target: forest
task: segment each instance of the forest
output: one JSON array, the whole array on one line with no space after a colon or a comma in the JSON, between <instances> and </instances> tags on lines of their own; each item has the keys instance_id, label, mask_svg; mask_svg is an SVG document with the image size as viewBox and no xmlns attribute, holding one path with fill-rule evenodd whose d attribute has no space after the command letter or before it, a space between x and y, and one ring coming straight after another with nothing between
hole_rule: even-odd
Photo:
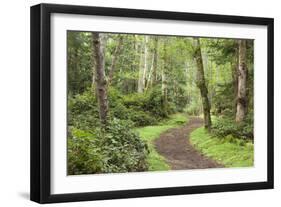
<instances>
[{"instance_id":1,"label":"forest","mask_svg":"<svg viewBox=\"0 0 281 207\"><path fill-rule=\"evenodd\" d=\"M67 169L68 175L154 171L235 167L252 167L254 162L254 116L253 112L254 40L244 39L192 37L110 33L67 31Z\"/></svg>"}]
</instances>

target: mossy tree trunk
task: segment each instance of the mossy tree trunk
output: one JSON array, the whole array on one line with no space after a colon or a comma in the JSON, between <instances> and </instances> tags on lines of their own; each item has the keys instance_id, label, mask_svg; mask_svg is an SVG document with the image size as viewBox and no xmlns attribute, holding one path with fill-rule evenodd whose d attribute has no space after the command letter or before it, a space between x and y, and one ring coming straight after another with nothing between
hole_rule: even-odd
<instances>
[{"instance_id":1,"label":"mossy tree trunk","mask_svg":"<svg viewBox=\"0 0 281 207\"><path fill-rule=\"evenodd\" d=\"M99 33L92 32L92 37L93 54L94 66L94 71L93 71L95 79L92 81L95 82L96 93L99 106L99 115L102 126L105 127L107 123L108 109L108 102L106 85L107 85L105 76L104 63L104 58L103 51L101 43L101 38Z\"/></svg>"},{"instance_id":2,"label":"mossy tree trunk","mask_svg":"<svg viewBox=\"0 0 281 207\"><path fill-rule=\"evenodd\" d=\"M154 53L153 58L153 64L152 79L152 84L153 86L156 85L157 75L157 67L158 51L158 38L156 35L154 38L154 42L153 55Z\"/></svg>"},{"instance_id":3,"label":"mossy tree trunk","mask_svg":"<svg viewBox=\"0 0 281 207\"><path fill-rule=\"evenodd\" d=\"M164 40L163 51L163 65L161 73L162 84L161 85L162 90L163 108L165 114L168 114L168 95L167 78L168 65L167 48L167 40Z\"/></svg>"},{"instance_id":4,"label":"mossy tree trunk","mask_svg":"<svg viewBox=\"0 0 281 207\"><path fill-rule=\"evenodd\" d=\"M209 131L211 130L211 122L210 109L210 105L208 97L208 91L206 86L204 73L203 62L202 58L200 42L199 38L194 38L193 41L194 53L194 57L196 62L197 68L197 85L200 91L202 102L204 117L204 124L205 128Z\"/></svg>"},{"instance_id":5,"label":"mossy tree trunk","mask_svg":"<svg viewBox=\"0 0 281 207\"><path fill-rule=\"evenodd\" d=\"M238 77L238 82L237 101L236 120L236 122L240 122L243 121L246 115L247 107L247 99L246 95L247 85L247 75L246 56L246 40L238 40L239 50L239 58Z\"/></svg>"}]
</instances>

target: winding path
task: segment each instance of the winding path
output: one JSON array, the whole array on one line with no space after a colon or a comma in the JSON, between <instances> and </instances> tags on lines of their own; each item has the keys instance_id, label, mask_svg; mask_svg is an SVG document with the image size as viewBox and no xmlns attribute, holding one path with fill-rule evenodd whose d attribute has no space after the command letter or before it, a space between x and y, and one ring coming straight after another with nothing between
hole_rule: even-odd
<instances>
[{"instance_id":1,"label":"winding path","mask_svg":"<svg viewBox=\"0 0 281 207\"><path fill-rule=\"evenodd\" d=\"M190 120L184 127L171 129L161 134L159 138L155 140L156 149L160 154L166 158L166 160L173 170L192 169L218 168L223 166L219 164L213 160L204 156L199 152L190 144L189 137L191 132L195 129L203 125L203 120L199 118L195 117L190 119Z\"/></svg>"}]
</instances>

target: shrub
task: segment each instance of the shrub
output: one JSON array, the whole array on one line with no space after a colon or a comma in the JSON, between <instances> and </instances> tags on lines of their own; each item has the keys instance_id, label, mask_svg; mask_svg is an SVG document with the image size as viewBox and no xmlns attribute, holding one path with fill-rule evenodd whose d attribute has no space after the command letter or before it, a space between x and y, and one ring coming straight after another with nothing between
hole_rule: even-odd
<instances>
[{"instance_id":1,"label":"shrub","mask_svg":"<svg viewBox=\"0 0 281 207\"><path fill-rule=\"evenodd\" d=\"M106 131L103 131L98 128L94 131L88 132L90 131L79 130L75 128L70 128L70 134L68 137L68 174L82 174L105 173L122 172L145 171L148 167L146 161L146 157L148 153L147 146L133 130L131 130L132 126L126 121L115 119L109 121Z\"/></svg>"},{"instance_id":2,"label":"shrub","mask_svg":"<svg viewBox=\"0 0 281 207\"><path fill-rule=\"evenodd\" d=\"M69 96L68 99L68 111L69 111L73 114L81 114L81 112L90 111L94 111L96 116L98 115L97 102L95 95L92 89L89 89L82 94L78 94L72 97L73 96Z\"/></svg>"},{"instance_id":3,"label":"shrub","mask_svg":"<svg viewBox=\"0 0 281 207\"><path fill-rule=\"evenodd\" d=\"M200 113L200 105L201 104L197 103L198 102L194 100L190 102L184 110L188 115L194 115L192 116L196 115L199 115Z\"/></svg>"},{"instance_id":4,"label":"shrub","mask_svg":"<svg viewBox=\"0 0 281 207\"><path fill-rule=\"evenodd\" d=\"M87 174L96 173L104 171L105 160L103 156L99 147L99 142L97 134L89 133L84 132L86 131L79 130L73 127L70 131L68 138L67 157L68 162L67 164L68 174L71 175Z\"/></svg>"},{"instance_id":5,"label":"shrub","mask_svg":"<svg viewBox=\"0 0 281 207\"><path fill-rule=\"evenodd\" d=\"M137 93L125 96L123 95L117 90L111 87L108 91L110 112L109 117L114 118L130 121L134 123L134 126L142 126L155 124L159 120L167 116L166 115L161 108L161 94L156 96L156 92L144 94ZM80 129L87 130L92 130L90 129L99 126L99 116L98 105L97 101L94 97L94 91L90 89L82 94L71 97L68 98L68 125L73 126Z\"/></svg>"},{"instance_id":6,"label":"shrub","mask_svg":"<svg viewBox=\"0 0 281 207\"><path fill-rule=\"evenodd\" d=\"M164 108L162 95L160 89L156 88L145 93L136 93L128 95L123 95L117 90L113 88L109 88L108 93L109 104L110 112L110 117L133 122L135 126L139 126L152 125L166 117L170 114L176 112L176 106L172 103L168 103L167 108ZM89 89L82 94L76 95L68 98L68 125L84 130L92 130L90 129L99 126L99 117L98 104L92 89Z\"/></svg>"},{"instance_id":7,"label":"shrub","mask_svg":"<svg viewBox=\"0 0 281 207\"><path fill-rule=\"evenodd\" d=\"M121 103L120 102L116 102L118 103L115 103L115 105L110 107L110 114L111 116L122 120L126 120L130 119L129 115L130 111L128 108Z\"/></svg>"},{"instance_id":8,"label":"shrub","mask_svg":"<svg viewBox=\"0 0 281 207\"><path fill-rule=\"evenodd\" d=\"M246 118L243 122L237 123L233 119L229 118L222 117L215 120L212 126L212 133L216 136L222 138L224 138L230 135L231 135L236 138L247 139L253 139L253 122L251 119L253 118Z\"/></svg>"},{"instance_id":9,"label":"shrub","mask_svg":"<svg viewBox=\"0 0 281 207\"><path fill-rule=\"evenodd\" d=\"M68 99L68 126L73 126L80 129L85 130L90 130L97 126L98 128L99 124L99 113L97 103L97 101L94 94L93 94L92 90L87 90L89 91L86 91L82 94L76 95L73 97L69 96Z\"/></svg>"},{"instance_id":10,"label":"shrub","mask_svg":"<svg viewBox=\"0 0 281 207\"><path fill-rule=\"evenodd\" d=\"M142 108L146 111L148 111L156 117L161 119L163 118L167 118L169 113L173 113L175 109L175 106L172 106L171 103L168 102L167 108L165 108L163 104L164 102L161 89L157 87L154 88L148 92L146 96L147 96L146 102L144 104L144 108Z\"/></svg>"},{"instance_id":11,"label":"shrub","mask_svg":"<svg viewBox=\"0 0 281 207\"><path fill-rule=\"evenodd\" d=\"M142 111L133 110L129 110L128 113L128 119L134 122L134 126L140 126L153 125L157 123L157 119L153 117L153 116L148 113L146 113Z\"/></svg>"},{"instance_id":12,"label":"shrub","mask_svg":"<svg viewBox=\"0 0 281 207\"><path fill-rule=\"evenodd\" d=\"M183 111L181 108L180 111L176 104L172 102L168 102L167 110L167 114L173 114L177 112L183 112ZM167 115L165 115L165 118L169 116Z\"/></svg>"},{"instance_id":13,"label":"shrub","mask_svg":"<svg viewBox=\"0 0 281 207\"><path fill-rule=\"evenodd\" d=\"M173 109L169 102L166 110L163 105L163 99L161 89L156 87L151 90L146 92L147 93L136 93L124 96L123 102L126 107L137 111L142 111L151 114L154 118L159 119L166 118L168 115L168 111L173 112Z\"/></svg>"},{"instance_id":14,"label":"shrub","mask_svg":"<svg viewBox=\"0 0 281 207\"><path fill-rule=\"evenodd\" d=\"M132 130L132 126L126 121L115 119L113 119L108 126L106 130L105 136L102 142L104 152L106 152L107 156L107 166L106 172L124 172L141 171L145 171L148 167L146 161L146 157L148 152L147 144Z\"/></svg>"},{"instance_id":15,"label":"shrub","mask_svg":"<svg viewBox=\"0 0 281 207\"><path fill-rule=\"evenodd\" d=\"M134 94L124 95L123 100L123 104L128 108L130 108L136 110L144 110L146 105L147 99L148 98L145 93L132 93Z\"/></svg>"}]
</instances>

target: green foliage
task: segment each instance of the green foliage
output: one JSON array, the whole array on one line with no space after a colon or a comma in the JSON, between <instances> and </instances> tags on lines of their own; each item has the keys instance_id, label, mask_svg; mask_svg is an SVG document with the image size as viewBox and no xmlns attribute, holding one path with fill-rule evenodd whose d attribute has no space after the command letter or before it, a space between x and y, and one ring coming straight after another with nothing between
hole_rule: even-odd
<instances>
[{"instance_id":1,"label":"green foliage","mask_svg":"<svg viewBox=\"0 0 281 207\"><path fill-rule=\"evenodd\" d=\"M140 126L151 125L155 124L159 120L165 117L161 117L162 113L158 112L157 114L157 99L152 98L154 95L138 94L134 94L129 96L125 96L121 94L118 90L111 88L108 94L109 97L110 117L113 118L130 121L136 126ZM99 117L98 106L93 89L87 89L84 93L75 95L74 97L68 97L68 123L70 126L74 126L80 129L89 130L94 127L99 126Z\"/></svg>"},{"instance_id":2,"label":"green foliage","mask_svg":"<svg viewBox=\"0 0 281 207\"><path fill-rule=\"evenodd\" d=\"M123 101L124 105L129 108L132 108L136 110L141 110L145 107L145 103L147 102L148 97L143 93L134 93L124 96Z\"/></svg>"},{"instance_id":3,"label":"green foliage","mask_svg":"<svg viewBox=\"0 0 281 207\"><path fill-rule=\"evenodd\" d=\"M212 100L213 106L214 106L212 112L216 115L218 115L231 116L233 117L235 114L235 96L234 92L233 83L231 82L227 82L229 83L222 84L218 84L216 88L215 94Z\"/></svg>"},{"instance_id":4,"label":"green foliage","mask_svg":"<svg viewBox=\"0 0 281 207\"><path fill-rule=\"evenodd\" d=\"M157 118L159 119L163 118L157 115L161 113L155 114L154 115L154 111L156 111L156 108L157 102L154 106L150 104L152 103L151 99L152 95L147 94L135 93L128 95L122 95L119 91L115 89L111 89L109 95L110 104L111 110L111 115L114 117L125 120L129 120L133 122L135 126L139 126L152 125L156 123L157 122Z\"/></svg>"},{"instance_id":5,"label":"green foliage","mask_svg":"<svg viewBox=\"0 0 281 207\"><path fill-rule=\"evenodd\" d=\"M125 120L130 120L129 117L130 114L129 113L128 107L126 107L123 103L123 97L121 93L116 88L110 87L108 91L110 113L111 117L114 117L118 119Z\"/></svg>"},{"instance_id":6,"label":"green foliage","mask_svg":"<svg viewBox=\"0 0 281 207\"><path fill-rule=\"evenodd\" d=\"M97 103L94 93L92 89L87 89L84 93L80 94L78 94L72 97L70 95L68 98L68 124L69 126L73 126L79 129L84 130L90 130L97 126L98 128L99 124L99 115Z\"/></svg>"},{"instance_id":7,"label":"green foliage","mask_svg":"<svg viewBox=\"0 0 281 207\"><path fill-rule=\"evenodd\" d=\"M236 40L230 39L205 39L204 43L206 47L208 52L212 57L212 58L216 63L221 65L225 64L225 62L230 62L235 54L235 53L238 48L238 44L237 44Z\"/></svg>"},{"instance_id":8,"label":"green foliage","mask_svg":"<svg viewBox=\"0 0 281 207\"><path fill-rule=\"evenodd\" d=\"M184 112L184 110L189 100L189 98L187 94L186 89L182 87L179 87L177 95L176 95L174 100L170 100L173 101L173 105L171 104L170 108L172 109L170 113L180 112Z\"/></svg>"},{"instance_id":9,"label":"green foliage","mask_svg":"<svg viewBox=\"0 0 281 207\"><path fill-rule=\"evenodd\" d=\"M229 135L222 139L221 137L215 137L207 133L205 129L202 127L197 129L191 133L190 140L193 145L197 149L205 155L215 160L219 163L224 165L226 167L248 167L253 166L254 162L254 146L252 142L235 138L231 135Z\"/></svg>"},{"instance_id":10,"label":"green foliage","mask_svg":"<svg viewBox=\"0 0 281 207\"><path fill-rule=\"evenodd\" d=\"M95 92L91 89L89 89L83 93L75 95L76 96L69 96L68 99L68 106L71 110L70 111L74 114L78 114L82 111L96 110L97 106L97 100L95 96Z\"/></svg>"},{"instance_id":11,"label":"green foliage","mask_svg":"<svg viewBox=\"0 0 281 207\"><path fill-rule=\"evenodd\" d=\"M143 171L148 167L144 157L148 156L145 142L141 141L138 135L131 130L132 126L132 120L137 122L145 121L144 117L139 117L132 119L135 111L129 112L131 109L126 108L122 103L122 100L119 92L115 90L110 90L109 95L112 106L112 111L110 115L110 120L105 132L101 131L100 126L97 101L94 94L94 90L90 89L81 94L78 94L73 97L69 97L68 102L68 123L69 127L68 146L68 174L85 174L109 172L120 172ZM145 112L140 112L145 116ZM114 118L115 117L120 118L121 120Z\"/></svg>"},{"instance_id":12,"label":"green foliage","mask_svg":"<svg viewBox=\"0 0 281 207\"><path fill-rule=\"evenodd\" d=\"M200 109L199 104L197 101L197 100L194 100L192 101L188 104L184 110L188 115L194 115L192 116L197 115L201 114L200 113Z\"/></svg>"},{"instance_id":13,"label":"green foliage","mask_svg":"<svg viewBox=\"0 0 281 207\"><path fill-rule=\"evenodd\" d=\"M67 66L68 68L67 73L68 93L74 95L79 93L83 93L87 88L91 86L92 80L92 66L93 68L92 59L91 37L89 32L80 32L68 31L67 34L67 53L68 51L67 60Z\"/></svg>"},{"instance_id":14,"label":"green foliage","mask_svg":"<svg viewBox=\"0 0 281 207\"><path fill-rule=\"evenodd\" d=\"M99 138L97 134L89 133L82 130L79 130L75 128L71 128L68 137L67 157L68 161L68 175L88 174L100 172L104 171L105 162L99 142Z\"/></svg>"},{"instance_id":15,"label":"green foliage","mask_svg":"<svg viewBox=\"0 0 281 207\"><path fill-rule=\"evenodd\" d=\"M164 102L162 94L162 92L159 87L155 87L147 93L147 100L145 104L144 105L144 110L148 111L156 117L160 118L164 118L168 116L168 114L174 113L173 112L171 105L168 101L167 111L165 111L164 105L163 101Z\"/></svg>"},{"instance_id":16,"label":"green foliage","mask_svg":"<svg viewBox=\"0 0 281 207\"><path fill-rule=\"evenodd\" d=\"M146 161L146 157L148 152L148 148L146 142L141 140L139 136L132 130L132 126L128 122L116 119L112 119L104 132L100 128L95 128L97 132L89 132L70 127L70 136L68 136L68 174L72 175L79 174L107 173L122 172L126 172L145 171L148 167Z\"/></svg>"},{"instance_id":17,"label":"green foliage","mask_svg":"<svg viewBox=\"0 0 281 207\"><path fill-rule=\"evenodd\" d=\"M143 126L152 125L157 123L157 119L153 117L153 116L148 113L146 113L142 111L132 110L127 111L129 112L128 116L129 120L130 120L135 123L135 126Z\"/></svg>"},{"instance_id":18,"label":"green foliage","mask_svg":"<svg viewBox=\"0 0 281 207\"><path fill-rule=\"evenodd\" d=\"M145 93L134 93L127 95L124 96L123 101L124 106L128 109L128 119L133 121L136 125L137 126L153 125L154 124L158 121L168 116L168 113L172 113L173 111L171 107L171 104L168 103L168 112L164 110L163 101L163 97L162 97L160 89L156 88L155 88Z\"/></svg>"},{"instance_id":19,"label":"green foliage","mask_svg":"<svg viewBox=\"0 0 281 207\"><path fill-rule=\"evenodd\" d=\"M145 142L141 140L139 136L132 130L132 126L128 122L116 119L113 119L107 127L104 139L102 141L103 148L106 153L108 158L107 161L107 168L106 172L126 172L141 171L145 171L148 167L145 159L147 155L147 146Z\"/></svg>"},{"instance_id":20,"label":"green foliage","mask_svg":"<svg viewBox=\"0 0 281 207\"><path fill-rule=\"evenodd\" d=\"M236 138L245 139L253 139L253 118L252 114L248 114L248 115L245 121L238 123L236 123L233 119L225 117L218 118L213 121L212 132L213 135L219 137L219 138L223 138L228 136L230 135Z\"/></svg>"}]
</instances>

